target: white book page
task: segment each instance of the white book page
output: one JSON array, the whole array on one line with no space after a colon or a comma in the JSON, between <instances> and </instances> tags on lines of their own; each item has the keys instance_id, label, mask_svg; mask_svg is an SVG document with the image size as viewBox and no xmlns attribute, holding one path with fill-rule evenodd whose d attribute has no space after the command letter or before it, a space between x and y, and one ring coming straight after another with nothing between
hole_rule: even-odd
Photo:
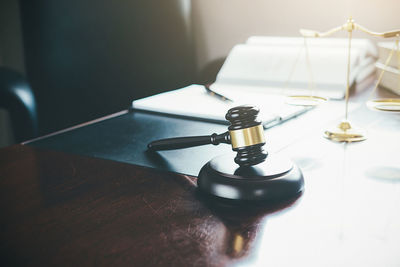
<instances>
[{"instance_id":1,"label":"white book page","mask_svg":"<svg viewBox=\"0 0 400 267\"><path fill-rule=\"evenodd\" d=\"M136 109L194 118L206 119L224 123L228 123L225 118L226 113L230 108L241 105L246 104L256 105L260 110L260 117L263 122L272 120L279 116L283 118L293 113L305 109L302 107L292 106L285 104L285 98L281 95L267 95L262 91L255 90L245 92L232 90L225 96L232 97L233 102L224 101L217 97L209 94L202 85L191 85L191 86L141 99L132 102L132 107Z\"/></svg>"},{"instance_id":2,"label":"white book page","mask_svg":"<svg viewBox=\"0 0 400 267\"><path fill-rule=\"evenodd\" d=\"M285 102L287 97L295 95L311 96L317 96L335 100L336 99L342 99L344 96L344 90L320 90L317 88L312 89L306 88L302 88L278 86L270 86L252 85L224 83L213 83L210 87L214 91L220 94L228 97L232 99L237 99L241 97L248 98L243 95L247 95L252 98L259 99L264 99L265 97L272 98L281 99L281 101Z\"/></svg>"},{"instance_id":3,"label":"white book page","mask_svg":"<svg viewBox=\"0 0 400 267\"><path fill-rule=\"evenodd\" d=\"M209 94L202 85L190 85L190 86L183 88L163 93L137 100L132 102L132 107L136 109L162 113L180 116L189 117L208 119L226 123L225 116L226 112L235 105L230 102L221 100L216 97Z\"/></svg>"},{"instance_id":4,"label":"white book page","mask_svg":"<svg viewBox=\"0 0 400 267\"><path fill-rule=\"evenodd\" d=\"M337 90L344 91L346 84L347 62L347 51L340 48L331 48L317 47L309 52L310 64L311 68L308 67L304 49L295 47L261 46L238 45L233 48L217 76L216 83L231 84L239 84L254 85L270 87L283 87L287 85L294 88L306 89L310 87L310 83L312 80L317 88L324 90ZM355 48L351 55L351 59L352 71L357 70L353 66L357 66L360 52ZM353 73L350 77L356 77Z\"/></svg>"},{"instance_id":5,"label":"white book page","mask_svg":"<svg viewBox=\"0 0 400 267\"><path fill-rule=\"evenodd\" d=\"M247 45L286 46L293 46L300 47L304 46L304 37L287 37L265 36L250 36L246 42ZM307 38L306 40L307 44L310 49L314 49L314 47L322 47L329 48L327 47L339 48L343 49L347 51L349 40L348 38ZM354 49L358 49L364 51L363 57L369 57L378 58L378 50L374 44L368 39L352 38L351 43L351 47Z\"/></svg>"}]
</instances>

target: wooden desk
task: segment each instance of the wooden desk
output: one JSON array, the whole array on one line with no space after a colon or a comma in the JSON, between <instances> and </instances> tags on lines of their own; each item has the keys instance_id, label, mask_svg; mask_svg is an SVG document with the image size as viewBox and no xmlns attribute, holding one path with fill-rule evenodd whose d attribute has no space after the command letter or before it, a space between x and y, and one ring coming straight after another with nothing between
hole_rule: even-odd
<instances>
[{"instance_id":1,"label":"wooden desk","mask_svg":"<svg viewBox=\"0 0 400 267\"><path fill-rule=\"evenodd\" d=\"M301 166L305 179L305 190L303 194L284 203L268 205L264 207L233 207L204 198L196 191L196 177L177 174L119 162L35 147L30 145L17 145L0 150L0 249L2 265L52 265L57 266L90 265L171 266L400 266L400 216L400 144L399 139L400 115L372 112L361 105L353 108L349 119L368 130L369 137L365 142L350 144L333 143L322 138L321 131L329 122L315 122L303 126L311 129L287 146L282 146L274 151L289 155ZM269 131L270 139L278 138L283 130L288 135L296 136L297 120ZM361 95L356 98L361 103L366 97Z\"/></svg>"}]
</instances>

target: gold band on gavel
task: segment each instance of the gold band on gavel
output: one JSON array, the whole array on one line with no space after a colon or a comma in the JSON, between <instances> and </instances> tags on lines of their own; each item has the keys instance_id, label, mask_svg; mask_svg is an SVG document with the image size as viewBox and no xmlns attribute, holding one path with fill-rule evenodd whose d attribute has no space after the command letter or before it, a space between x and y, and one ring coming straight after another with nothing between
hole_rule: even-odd
<instances>
[{"instance_id":1,"label":"gold band on gavel","mask_svg":"<svg viewBox=\"0 0 400 267\"><path fill-rule=\"evenodd\" d=\"M254 145L262 143L265 143L264 131L262 125L257 125L259 126L255 126L248 128L242 129L229 131L231 139L232 148L236 148Z\"/></svg>"}]
</instances>

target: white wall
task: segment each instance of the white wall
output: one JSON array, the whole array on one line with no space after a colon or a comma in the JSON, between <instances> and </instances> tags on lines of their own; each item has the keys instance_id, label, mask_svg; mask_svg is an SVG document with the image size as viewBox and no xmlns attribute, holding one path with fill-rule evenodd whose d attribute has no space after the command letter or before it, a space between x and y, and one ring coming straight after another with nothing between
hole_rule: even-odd
<instances>
[{"instance_id":1,"label":"white wall","mask_svg":"<svg viewBox=\"0 0 400 267\"><path fill-rule=\"evenodd\" d=\"M323 31L344 24L350 15L360 24L375 31L384 31L400 27L400 0L297 0L193 0L194 25L196 32L197 55L200 69L208 61L227 55L229 51L235 44L243 42L251 35L266 35L299 36L298 32L299 28L308 28ZM355 33L355 37L367 37L363 34ZM344 37L347 33L342 33L334 36Z\"/></svg>"}]
</instances>

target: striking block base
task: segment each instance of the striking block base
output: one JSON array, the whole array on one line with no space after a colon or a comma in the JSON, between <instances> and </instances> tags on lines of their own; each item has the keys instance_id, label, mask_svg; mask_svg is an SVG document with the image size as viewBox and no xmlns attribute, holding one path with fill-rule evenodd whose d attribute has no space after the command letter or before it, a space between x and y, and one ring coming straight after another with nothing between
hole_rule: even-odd
<instances>
[{"instance_id":1,"label":"striking block base","mask_svg":"<svg viewBox=\"0 0 400 267\"><path fill-rule=\"evenodd\" d=\"M229 154L216 157L207 163L200 171L198 178L198 185L201 191L211 195L227 199L235 200L256 201L272 201L290 198L300 193L304 187L304 182L301 170L292 162L286 158L271 154L267 158L264 162L250 167L239 167L233 160L234 155Z\"/></svg>"}]
</instances>

